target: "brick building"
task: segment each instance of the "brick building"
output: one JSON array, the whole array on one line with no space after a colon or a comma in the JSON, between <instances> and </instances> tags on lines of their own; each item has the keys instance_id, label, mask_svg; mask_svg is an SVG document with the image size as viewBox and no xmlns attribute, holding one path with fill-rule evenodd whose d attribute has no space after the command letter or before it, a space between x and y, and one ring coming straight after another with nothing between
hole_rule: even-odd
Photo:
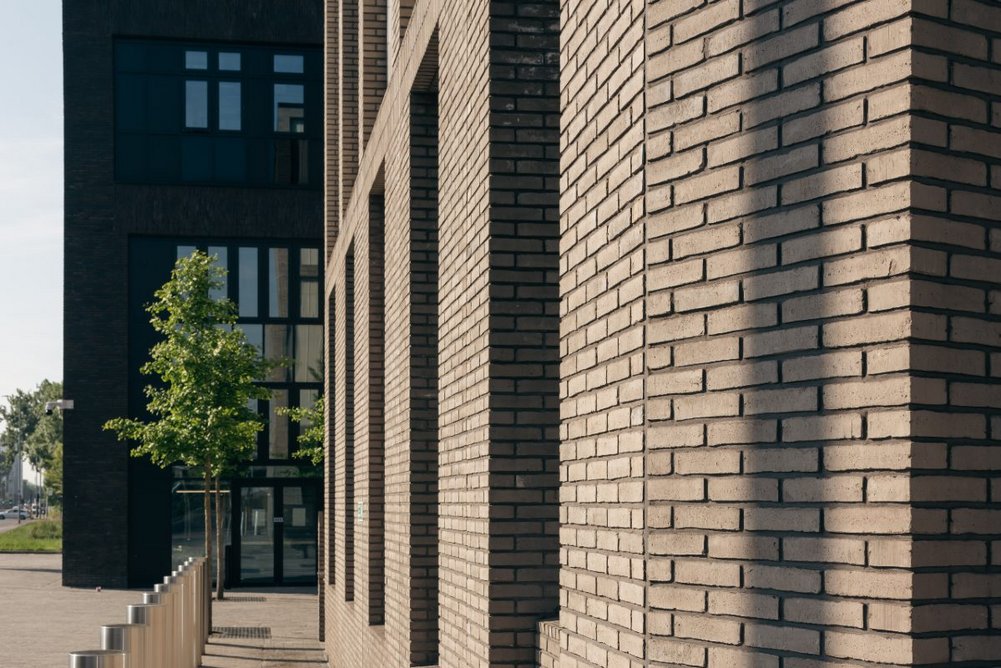
<instances>
[{"instance_id":1,"label":"brick building","mask_svg":"<svg viewBox=\"0 0 1001 668\"><path fill-rule=\"evenodd\" d=\"M64 362L66 397L74 399L76 408L65 413L65 486L63 582L71 586L150 586L187 556L201 553L204 538L199 473L175 466L164 471L128 453L131 447L100 427L114 417L146 418L144 387L152 381L139 371L156 339L144 307L167 279L177 258L197 248L212 253L229 272L226 287L217 294L239 303L239 327L271 357L296 357L296 366L262 379L275 390L271 400L257 406L270 423L259 439L256 460L226 481L224 529L231 584L315 583L317 544L314 518L319 506L319 470L290 457L296 446L296 430L275 412L278 405L308 404L322 389L321 245L322 237L322 27L323 3L319 0L203 0L181 3L171 0L92 0L63 3L65 138L65 261ZM272 522L286 513L288 523Z\"/></svg>"},{"instance_id":2,"label":"brick building","mask_svg":"<svg viewBox=\"0 0 1001 668\"><path fill-rule=\"evenodd\" d=\"M333 666L684 666L794 668L905 665L994 666L1001 660L1001 448L1001 22L999 5L980 0L465 0L326 0L326 247L328 447L326 459L321 624Z\"/></svg>"}]
</instances>

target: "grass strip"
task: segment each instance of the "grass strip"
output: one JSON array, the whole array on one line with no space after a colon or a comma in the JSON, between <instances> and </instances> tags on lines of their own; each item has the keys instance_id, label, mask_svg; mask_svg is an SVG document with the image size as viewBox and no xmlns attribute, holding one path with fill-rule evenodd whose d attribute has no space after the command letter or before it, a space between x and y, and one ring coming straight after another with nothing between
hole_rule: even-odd
<instances>
[{"instance_id":1,"label":"grass strip","mask_svg":"<svg viewBox=\"0 0 1001 668\"><path fill-rule=\"evenodd\" d=\"M0 553L13 552L58 553L62 551L62 527L61 522L50 520L38 520L0 534Z\"/></svg>"}]
</instances>

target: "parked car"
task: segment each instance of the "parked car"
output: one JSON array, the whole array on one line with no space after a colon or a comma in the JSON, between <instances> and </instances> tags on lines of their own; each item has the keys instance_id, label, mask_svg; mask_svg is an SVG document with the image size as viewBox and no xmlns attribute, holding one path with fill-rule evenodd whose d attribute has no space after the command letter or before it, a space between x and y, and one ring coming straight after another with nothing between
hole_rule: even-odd
<instances>
[{"instance_id":1,"label":"parked car","mask_svg":"<svg viewBox=\"0 0 1001 668\"><path fill-rule=\"evenodd\" d=\"M22 509L18 509L17 507L13 507L4 511L0 511L0 520L5 520L8 516L12 519L18 519L25 520L29 518L26 511Z\"/></svg>"}]
</instances>

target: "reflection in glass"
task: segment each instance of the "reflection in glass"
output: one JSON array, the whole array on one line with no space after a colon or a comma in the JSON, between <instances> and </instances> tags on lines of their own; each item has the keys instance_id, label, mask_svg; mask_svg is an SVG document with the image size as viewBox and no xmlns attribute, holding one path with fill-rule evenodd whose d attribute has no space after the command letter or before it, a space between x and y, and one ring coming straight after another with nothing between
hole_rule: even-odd
<instances>
[{"instance_id":1,"label":"reflection in glass","mask_svg":"<svg viewBox=\"0 0 1001 668\"><path fill-rule=\"evenodd\" d=\"M304 86L299 84L274 84L274 130L280 132L292 132L301 133L305 132L304 121Z\"/></svg>"},{"instance_id":2,"label":"reflection in glass","mask_svg":"<svg viewBox=\"0 0 1001 668\"><path fill-rule=\"evenodd\" d=\"M305 248L300 250L300 276L304 278L317 278L319 275L319 250L315 248Z\"/></svg>"},{"instance_id":3,"label":"reflection in glass","mask_svg":"<svg viewBox=\"0 0 1001 668\"><path fill-rule=\"evenodd\" d=\"M296 325L294 376L294 380L298 382L323 382L323 371L322 366L323 358L322 325Z\"/></svg>"},{"instance_id":4,"label":"reflection in glass","mask_svg":"<svg viewBox=\"0 0 1001 668\"><path fill-rule=\"evenodd\" d=\"M275 500L273 487L245 487L241 491L240 536L240 578L243 583L264 582L272 583L274 576L274 519Z\"/></svg>"},{"instance_id":5,"label":"reflection in glass","mask_svg":"<svg viewBox=\"0 0 1001 668\"><path fill-rule=\"evenodd\" d=\"M208 66L208 54L204 51L185 51L185 65L186 69L206 70Z\"/></svg>"},{"instance_id":6,"label":"reflection in glass","mask_svg":"<svg viewBox=\"0 0 1001 668\"><path fill-rule=\"evenodd\" d=\"M219 130L233 130L237 131L241 130L241 84L238 82L219 82Z\"/></svg>"},{"instance_id":7,"label":"reflection in glass","mask_svg":"<svg viewBox=\"0 0 1001 668\"><path fill-rule=\"evenodd\" d=\"M318 280L307 280L311 279L317 279L319 275L319 249L300 249L300 276L301 280L300 301L300 317L307 318L319 318L319 285Z\"/></svg>"},{"instance_id":8,"label":"reflection in glass","mask_svg":"<svg viewBox=\"0 0 1001 668\"><path fill-rule=\"evenodd\" d=\"M271 248L269 252L269 317L287 317L289 293L288 287L289 275L289 253L287 248Z\"/></svg>"},{"instance_id":9,"label":"reflection in glass","mask_svg":"<svg viewBox=\"0 0 1001 668\"><path fill-rule=\"evenodd\" d=\"M208 85L206 81L190 81L185 81L185 127L190 128L208 128Z\"/></svg>"},{"instance_id":10,"label":"reflection in glass","mask_svg":"<svg viewBox=\"0 0 1001 668\"><path fill-rule=\"evenodd\" d=\"M173 480L171 498L172 527L171 540L172 567L176 568L189 557L204 556L204 515L203 482L196 478L182 478ZM223 545L231 544L230 517L230 495L227 484L224 480L222 484L223 514ZM211 535L213 554L219 548L215 543L215 513L211 512ZM185 469L177 468L174 475L181 475ZM214 488L210 493L214 495Z\"/></svg>"},{"instance_id":11,"label":"reflection in glass","mask_svg":"<svg viewBox=\"0 0 1001 668\"><path fill-rule=\"evenodd\" d=\"M263 326L260 324L254 324L242 323L237 325L244 333L249 343L253 345L263 354Z\"/></svg>"},{"instance_id":12,"label":"reflection in glass","mask_svg":"<svg viewBox=\"0 0 1001 668\"><path fill-rule=\"evenodd\" d=\"M265 324L265 357L272 360L292 357L291 351L290 328L285 325ZM287 381L289 371L285 366L279 366L269 371L267 381Z\"/></svg>"},{"instance_id":13,"label":"reflection in glass","mask_svg":"<svg viewBox=\"0 0 1001 668\"><path fill-rule=\"evenodd\" d=\"M288 391L284 389L274 389L271 396L269 422L269 459L276 460L288 459L289 451L289 418L278 413L278 409L288 407Z\"/></svg>"},{"instance_id":14,"label":"reflection in glass","mask_svg":"<svg viewBox=\"0 0 1001 668\"><path fill-rule=\"evenodd\" d=\"M241 68L241 53L225 52L220 52L218 56L218 62L219 70L224 71L239 71Z\"/></svg>"},{"instance_id":15,"label":"reflection in glass","mask_svg":"<svg viewBox=\"0 0 1001 668\"><path fill-rule=\"evenodd\" d=\"M317 538L317 517L318 495L315 487L288 486L283 489L283 582L287 584L310 582L316 579L317 556L316 552Z\"/></svg>"},{"instance_id":16,"label":"reflection in glass","mask_svg":"<svg viewBox=\"0 0 1001 668\"><path fill-rule=\"evenodd\" d=\"M302 280L301 287L300 316L304 318L315 318L319 317L319 285L317 281L313 280Z\"/></svg>"},{"instance_id":17,"label":"reflection in glass","mask_svg":"<svg viewBox=\"0 0 1001 668\"><path fill-rule=\"evenodd\" d=\"M177 247L177 258L179 259L190 256L192 254L197 250L196 246L190 245L182 245Z\"/></svg>"},{"instance_id":18,"label":"reflection in glass","mask_svg":"<svg viewBox=\"0 0 1001 668\"><path fill-rule=\"evenodd\" d=\"M240 247L239 252L239 293L238 300L240 317L257 317L258 313L258 252L256 248Z\"/></svg>"},{"instance_id":19,"label":"reflection in glass","mask_svg":"<svg viewBox=\"0 0 1001 668\"><path fill-rule=\"evenodd\" d=\"M319 396L320 391L316 389L299 389L299 406L302 408L312 408ZM298 426L298 436L312 426L312 422L305 416Z\"/></svg>"},{"instance_id":20,"label":"reflection in glass","mask_svg":"<svg viewBox=\"0 0 1001 668\"><path fill-rule=\"evenodd\" d=\"M208 246L208 252L209 256L216 256L217 258L215 265L220 267L224 270L228 269L228 251L227 247L217 246ZM223 283L221 287L210 289L210 297L217 300L225 298L229 295L226 286L229 278L224 276L222 279Z\"/></svg>"},{"instance_id":21,"label":"reflection in glass","mask_svg":"<svg viewBox=\"0 0 1001 668\"><path fill-rule=\"evenodd\" d=\"M301 74L304 70L304 59L302 55L274 55L274 71L277 73L284 73Z\"/></svg>"}]
</instances>

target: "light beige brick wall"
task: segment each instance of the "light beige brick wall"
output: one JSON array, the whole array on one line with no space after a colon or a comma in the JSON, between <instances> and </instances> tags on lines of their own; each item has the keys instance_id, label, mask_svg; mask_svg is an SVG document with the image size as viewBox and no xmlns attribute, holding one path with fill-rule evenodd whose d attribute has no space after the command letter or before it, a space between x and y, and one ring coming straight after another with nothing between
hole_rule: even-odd
<instances>
[{"instance_id":1,"label":"light beige brick wall","mask_svg":"<svg viewBox=\"0 0 1001 668\"><path fill-rule=\"evenodd\" d=\"M621 641L637 632L627 615L611 620L611 602L638 579L639 665L790 666L989 662L1001 656L990 631L990 545L999 530L989 479L994 347L998 342L991 300L991 237L998 215L989 179L996 123L993 7L983 3L718 0L649 2L644 14L644 125L643 294L638 462L618 472L645 480L636 502L644 529L637 577L611 573L610 553L623 554L601 522L629 507L604 484L617 450L606 432L631 433L629 421L610 422L629 402L605 388L607 371L624 355L602 328L622 298L612 270L602 268L604 244L625 208L601 174L625 168L609 115L612 72L637 61L627 48L606 46L615 32L591 27L626 13L601 1L563 4L562 290L563 298L562 665L628 665Z\"/></svg>"},{"instance_id":2,"label":"light beige brick wall","mask_svg":"<svg viewBox=\"0 0 1001 668\"><path fill-rule=\"evenodd\" d=\"M612 2L563 2L561 21L561 374L561 647L560 668L588 665L642 666L647 621L644 552L644 388L645 295L643 170L644 114L644 3L616 0Z\"/></svg>"},{"instance_id":3,"label":"light beige brick wall","mask_svg":"<svg viewBox=\"0 0 1001 668\"><path fill-rule=\"evenodd\" d=\"M908 617L912 600L940 582L911 568L912 536L944 530L945 513L912 506L906 490L915 471L932 465L933 448L884 427L888 415L908 416L911 406L945 402L945 384L886 361L914 339L938 337L939 318L911 311L903 295L912 277L940 275L946 265L941 252L909 245L907 236L887 232L908 225L910 209L934 206L941 193L912 180L900 148L914 141L933 141L941 129L911 115L908 91L896 84L937 67L885 24L911 11L911 2L742 2L679 3L662 0L647 7L647 159L649 336L648 342L648 659L652 664L812 666L824 658L902 665L941 653L948 641L914 638L880 616Z\"/></svg>"},{"instance_id":4,"label":"light beige brick wall","mask_svg":"<svg viewBox=\"0 0 1001 668\"><path fill-rule=\"evenodd\" d=\"M949 665L992 665L1001 661L998 555L1001 526L1001 488L997 481L1001 368L1001 294L997 285L1001 279L1001 168L998 161L1001 156L1001 7L994 3L959 0L920 7L920 12L884 27L884 42L893 43L908 35L927 66L916 74L909 88L915 126L926 129L897 160L909 166L915 180L937 196L910 219L910 227L896 226L892 233L909 235L913 245L937 253L943 262L940 272L897 286L880 300L882 309L907 303L915 320L925 323L920 344L912 345L908 359L896 358L916 375L944 385L944 401L907 414L889 412L877 424L884 438L908 437L932 455L907 484L894 484L886 493L910 500L912 506L942 519L915 541L908 557L913 568L921 568L932 585L916 593L917 604L909 617L892 608L880 611L883 625L942 639L927 643L917 658L923 661L948 661Z\"/></svg>"}]
</instances>

